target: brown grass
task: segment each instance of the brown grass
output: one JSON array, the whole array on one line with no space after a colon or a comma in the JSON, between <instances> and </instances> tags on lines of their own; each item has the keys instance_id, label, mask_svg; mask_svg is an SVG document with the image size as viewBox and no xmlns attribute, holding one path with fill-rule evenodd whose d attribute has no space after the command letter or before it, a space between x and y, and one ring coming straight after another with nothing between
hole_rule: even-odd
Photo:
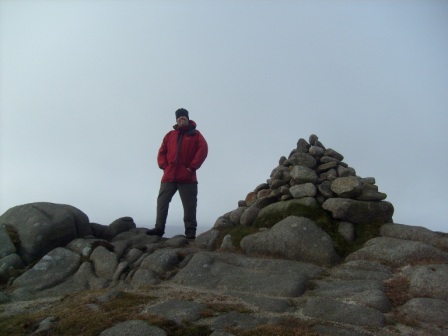
<instances>
[{"instance_id":1,"label":"brown grass","mask_svg":"<svg viewBox=\"0 0 448 336\"><path fill-rule=\"evenodd\" d=\"M397 307L402 305L413 297L409 294L409 281L406 277L402 276L397 276L385 282L385 294L389 299L391 303L393 308Z\"/></svg>"},{"instance_id":2,"label":"brown grass","mask_svg":"<svg viewBox=\"0 0 448 336\"><path fill-rule=\"evenodd\" d=\"M312 330L313 324L310 322L297 319L293 318L284 318L277 324L268 324L246 331L235 329L229 331L233 333L238 336L318 336L319 334Z\"/></svg>"},{"instance_id":3,"label":"brown grass","mask_svg":"<svg viewBox=\"0 0 448 336\"><path fill-rule=\"evenodd\" d=\"M206 327L189 324L179 325L172 321L160 317L147 314L140 314L142 307L155 301L154 297L142 294L120 292L118 296L106 302L101 302L97 299L107 290L98 290L69 295L60 302L45 310L0 318L0 336L19 336L32 334L38 327L40 322L48 317L54 317L55 321L50 331L42 334L48 336L72 335L81 336L97 336L104 330L120 322L135 319L143 320L166 331L168 335L173 336L187 335L194 336L210 335L210 330Z\"/></svg>"}]
</instances>

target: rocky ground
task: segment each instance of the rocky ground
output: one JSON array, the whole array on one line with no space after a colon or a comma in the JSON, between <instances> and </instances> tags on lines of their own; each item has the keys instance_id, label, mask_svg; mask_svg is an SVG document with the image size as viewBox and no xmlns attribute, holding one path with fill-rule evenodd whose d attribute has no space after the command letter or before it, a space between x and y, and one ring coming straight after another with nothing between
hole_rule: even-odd
<instances>
[{"instance_id":1,"label":"rocky ground","mask_svg":"<svg viewBox=\"0 0 448 336\"><path fill-rule=\"evenodd\" d=\"M259 185L238 203L237 208L219 217L210 230L189 241L183 235L168 239L146 234L146 229L138 228L131 217L121 217L109 225L90 223L87 215L73 206L41 202L13 207L0 216L0 335L177 335L250 336L259 335L448 335L448 235L421 227L393 223L393 205L385 200L387 195L379 191L374 178L360 178L337 151L325 147L314 134L308 141L300 139L288 157L282 156L266 182Z\"/></svg>"}]
</instances>

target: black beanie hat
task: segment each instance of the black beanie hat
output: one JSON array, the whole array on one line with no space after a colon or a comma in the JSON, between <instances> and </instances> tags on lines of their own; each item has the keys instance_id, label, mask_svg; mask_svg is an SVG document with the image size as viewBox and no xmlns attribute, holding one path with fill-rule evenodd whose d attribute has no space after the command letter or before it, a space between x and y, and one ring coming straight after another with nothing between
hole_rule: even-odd
<instances>
[{"instance_id":1,"label":"black beanie hat","mask_svg":"<svg viewBox=\"0 0 448 336\"><path fill-rule=\"evenodd\" d=\"M176 121L180 116L185 116L188 120L189 118L189 114L187 110L183 108L178 109L175 113L176 117Z\"/></svg>"}]
</instances>

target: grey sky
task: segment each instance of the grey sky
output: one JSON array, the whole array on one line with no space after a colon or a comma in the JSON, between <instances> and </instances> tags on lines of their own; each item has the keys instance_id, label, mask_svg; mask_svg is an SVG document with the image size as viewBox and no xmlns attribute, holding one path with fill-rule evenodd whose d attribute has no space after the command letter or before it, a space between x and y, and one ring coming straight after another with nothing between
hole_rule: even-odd
<instances>
[{"instance_id":1,"label":"grey sky","mask_svg":"<svg viewBox=\"0 0 448 336\"><path fill-rule=\"evenodd\" d=\"M199 186L198 222L200 232L210 229L219 216L237 207L237 202L266 180L282 155L288 156L299 138L307 138L313 133L318 135L323 144L340 152L361 177L374 176L380 189L395 208L394 221L447 232L447 220L444 211L448 204L446 171L448 136L448 1L377 1L128 1L37 0L27 1L0 0L0 214L15 205L38 201L70 204L85 212L92 222L107 224L121 216L133 216L138 226L152 227L161 173L156 164L156 155L162 139L175 122L174 111L180 107L186 107L209 143L209 157L198 172ZM172 234L184 232L176 225L182 225L181 204L176 194L171 206L167 224Z\"/></svg>"}]
</instances>

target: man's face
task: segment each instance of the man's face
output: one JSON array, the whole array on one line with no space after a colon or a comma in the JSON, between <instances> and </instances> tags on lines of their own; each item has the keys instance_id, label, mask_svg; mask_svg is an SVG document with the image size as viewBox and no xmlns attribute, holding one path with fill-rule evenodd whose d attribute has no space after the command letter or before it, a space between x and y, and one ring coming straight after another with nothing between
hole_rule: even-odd
<instances>
[{"instance_id":1,"label":"man's face","mask_svg":"<svg viewBox=\"0 0 448 336\"><path fill-rule=\"evenodd\" d=\"M188 118L184 116L180 116L177 120L177 125L180 127L187 126L189 123Z\"/></svg>"}]
</instances>

